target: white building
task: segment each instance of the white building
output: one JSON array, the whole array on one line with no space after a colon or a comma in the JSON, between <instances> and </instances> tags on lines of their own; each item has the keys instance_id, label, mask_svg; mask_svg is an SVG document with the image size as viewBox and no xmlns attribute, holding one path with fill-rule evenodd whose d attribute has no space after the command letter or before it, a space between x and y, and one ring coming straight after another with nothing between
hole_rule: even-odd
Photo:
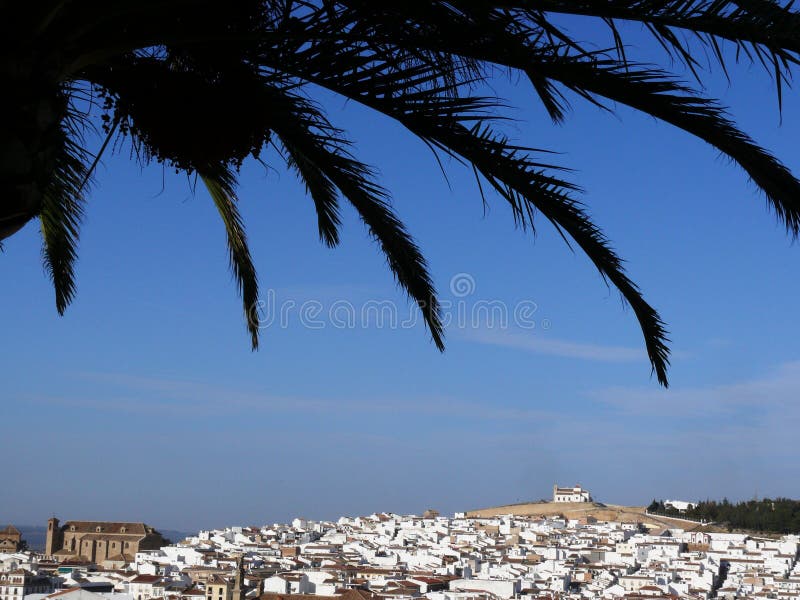
<instances>
[{"instance_id":1,"label":"white building","mask_svg":"<svg viewBox=\"0 0 800 600\"><path fill-rule=\"evenodd\" d=\"M510 599L517 595L520 590L520 584L519 580L492 580L472 579L466 580L462 579L454 580L449 583L449 590L454 591L486 592L499 598Z\"/></svg>"},{"instance_id":2,"label":"white building","mask_svg":"<svg viewBox=\"0 0 800 600\"><path fill-rule=\"evenodd\" d=\"M289 572L270 577L264 580L263 585L263 593L290 594L308 594L313 593L313 585L309 580L308 576L304 573Z\"/></svg>"},{"instance_id":3,"label":"white building","mask_svg":"<svg viewBox=\"0 0 800 600\"><path fill-rule=\"evenodd\" d=\"M672 508L681 512L684 512L690 509L696 508L698 504L696 502L692 502L677 500L665 500L664 505L666 509Z\"/></svg>"},{"instance_id":4,"label":"white building","mask_svg":"<svg viewBox=\"0 0 800 600\"><path fill-rule=\"evenodd\" d=\"M580 485L570 488L561 488L554 484L553 489L553 502L561 503L568 502L591 502L592 500L591 496L588 490L583 489Z\"/></svg>"},{"instance_id":5,"label":"white building","mask_svg":"<svg viewBox=\"0 0 800 600\"><path fill-rule=\"evenodd\" d=\"M149 600L162 594L156 593L156 585L161 582L163 578L157 575L138 575L128 582L128 586L127 593L136 600Z\"/></svg>"}]
</instances>

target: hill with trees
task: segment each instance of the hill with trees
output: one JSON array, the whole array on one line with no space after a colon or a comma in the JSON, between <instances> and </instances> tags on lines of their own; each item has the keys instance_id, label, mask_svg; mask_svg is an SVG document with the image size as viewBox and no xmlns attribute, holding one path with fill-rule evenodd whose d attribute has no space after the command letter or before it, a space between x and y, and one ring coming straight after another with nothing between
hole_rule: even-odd
<instances>
[{"instance_id":1,"label":"hill with trees","mask_svg":"<svg viewBox=\"0 0 800 600\"><path fill-rule=\"evenodd\" d=\"M726 499L721 501L709 500L703 501L683 511L665 505L664 501L654 500L647 508L648 513L672 517L686 518L711 522L729 529L744 529L784 534L800 533L800 501L784 498L769 499L765 498L761 500L752 500L733 503Z\"/></svg>"}]
</instances>

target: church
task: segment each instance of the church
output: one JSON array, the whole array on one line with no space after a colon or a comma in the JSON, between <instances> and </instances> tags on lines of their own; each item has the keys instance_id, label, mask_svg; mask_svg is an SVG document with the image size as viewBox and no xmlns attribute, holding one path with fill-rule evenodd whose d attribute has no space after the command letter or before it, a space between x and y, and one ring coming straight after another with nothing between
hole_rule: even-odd
<instances>
[{"instance_id":1,"label":"church","mask_svg":"<svg viewBox=\"0 0 800 600\"><path fill-rule=\"evenodd\" d=\"M557 484L553 486L553 502L559 503L563 503L567 502L571 503L578 502L592 502L592 497L588 490L583 489L580 485L570 488L560 488Z\"/></svg>"},{"instance_id":2,"label":"church","mask_svg":"<svg viewBox=\"0 0 800 600\"><path fill-rule=\"evenodd\" d=\"M21 538L21 533L13 525L9 525L4 529L0 529L0 552L12 553L22 549L24 543Z\"/></svg>"},{"instance_id":3,"label":"church","mask_svg":"<svg viewBox=\"0 0 800 600\"><path fill-rule=\"evenodd\" d=\"M153 528L143 523L76 521L68 521L61 525L56 517L48 520L46 539L45 555L61 562L68 560L80 560L113 567L121 566L134 561L135 554L141 550L157 549L170 543Z\"/></svg>"}]
</instances>

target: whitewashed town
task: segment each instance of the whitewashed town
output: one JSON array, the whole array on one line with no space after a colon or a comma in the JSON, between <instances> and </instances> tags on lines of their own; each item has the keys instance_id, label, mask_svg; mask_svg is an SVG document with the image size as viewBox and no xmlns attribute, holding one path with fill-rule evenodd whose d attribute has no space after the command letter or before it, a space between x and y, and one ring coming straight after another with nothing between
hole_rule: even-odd
<instances>
[{"instance_id":1,"label":"whitewashed town","mask_svg":"<svg viewBox=\"0 0 800 600\"><path fill-rule=\"evenodd\" d=\"M375 514L321 522L296 517L291 523L206 530L173 543L145 523L62 521L54 517L48 520L46 546L42 552L27 551L13 525L0 532L0 600L398 600L625 599L630 600L738 598L800 599L800 567L797 563L799 536L763 537L742 533L704 531L688 520L684 527L666 527L643 516L640 522L603 521L589 515L579 517L500 514L489 517L460 512L449 518L430 510L421 515ZM587 489L554 487L552 505L570 506L593 501Z\"/></svg>"}]
</instances>

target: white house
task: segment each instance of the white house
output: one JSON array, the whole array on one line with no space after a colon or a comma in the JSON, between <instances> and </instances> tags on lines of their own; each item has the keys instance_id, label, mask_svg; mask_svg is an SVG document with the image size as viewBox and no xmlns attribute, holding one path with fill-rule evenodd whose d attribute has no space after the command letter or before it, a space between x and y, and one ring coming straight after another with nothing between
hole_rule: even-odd
<instances>
[{"instance_id":1,"label":"white house","mask_svg":"<svg viewBox=\"0 0 800 600\"><path fill-rule=\"evenodd\" d=\"M471 579L467 580L461 579L449 581L449 590L454 591L487 592L497 597L508 599L512 598L520 592L520 584L519 580L489 580Z\"/></svg>"},{"instance_id":2,"label":"white house","mask_svg":"<svg viewBox=\"0 0 800 600\"><path fill-rule=\"evenodd\" d=\"M128 594L136 600L149 600L162 594L155 594L155 587L163 578L157 575L138 575L128 582L127 590Z\"/></svg>"},{"instance_id":3,"label":"white house","mask_svg":"<svg viewBox=\"0 0 800 600\"><path fill-rule=\"evenodd\" d=\"M97 593L77 587L58 591L51 594L33 594L26 596L26 600L134 600L133 596L123 593Z\"/></svg>"},{"instance_id":4,"label":"white house","mask_svg":"<svg viewBox=\"0 0 800 600\"><path fill-rule=\"evenodd\" d=\"M685 512L690 509L696 508L698 504L696 502L692 502L677 500L665 500L664 505L666 509L672 508L681 512Z\"/></svg>"},{"instance_id":5,"label":"white house","mask_svg":"<svg viewBox=\"0 0 800 600\"><path fill-rule=\"evenodd\" d=\"M557 485L553 485L553 502L561 503L568 502L572 503L577 502L591 502L592 500L591 496L588 490L583 489L580 485L570 488L562 488Z\"/></svg>"},{"instance_id":6,"label":"white house","mask_svg":"<svg viewBox=\"0 0 800 600\"><path fill-rule=\"evenodd\" d=\"M313 585L305 573L287 572L264 579L263 588L264 593L293 594L306 594L313 593Z\"/></svg>"}]
</instances>

